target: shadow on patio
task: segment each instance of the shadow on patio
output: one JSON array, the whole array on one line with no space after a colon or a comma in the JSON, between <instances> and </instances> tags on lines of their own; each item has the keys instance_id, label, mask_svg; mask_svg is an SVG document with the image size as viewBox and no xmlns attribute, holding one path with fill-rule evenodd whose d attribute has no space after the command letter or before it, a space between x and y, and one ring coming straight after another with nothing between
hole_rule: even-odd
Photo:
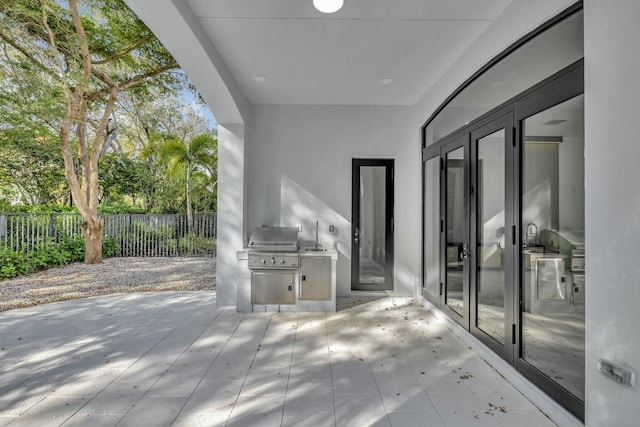
<instances>
[{"instance_id":1,"label":"shadow on patio","mask_svg":"<svg viewBox=\"0 0 640 427\"><path fill-rule=\"evenodd\" d=\"M372 426L509 426L513 425L552 426L551 422L507 382L423 308L409 298L387 298L359 304L342 300L343 306L354 306L337 313L236 313L233 308L216 308L214 292L160 292L106 296L65 302L0 313L0 426L148 425L213 426Z\"/></svg>"}]
</instances>

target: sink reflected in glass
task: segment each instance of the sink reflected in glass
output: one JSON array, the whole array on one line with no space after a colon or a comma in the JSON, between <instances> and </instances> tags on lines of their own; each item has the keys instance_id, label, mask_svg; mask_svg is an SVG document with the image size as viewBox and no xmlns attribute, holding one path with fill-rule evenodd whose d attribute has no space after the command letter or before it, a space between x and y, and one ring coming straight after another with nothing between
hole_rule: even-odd
<instances>
[{"instance_id":1,"label":"sink reflected in glass","mask_svg":"<svg viewBox=\"0 0 640 427\"><path fill-rule=\"evenodd\" d=\"M545 251L545 247L541 245L530 245L524 247L524 252L527 253L544 253Z\"/></svg>"}]
</instances>

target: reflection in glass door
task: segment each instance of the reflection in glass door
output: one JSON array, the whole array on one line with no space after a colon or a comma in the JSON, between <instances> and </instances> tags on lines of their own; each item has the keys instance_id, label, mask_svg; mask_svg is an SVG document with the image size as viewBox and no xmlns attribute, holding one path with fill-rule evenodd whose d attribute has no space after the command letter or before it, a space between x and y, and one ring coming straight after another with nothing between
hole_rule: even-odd
<instances>
[{"instance_id":1,"label":"reflection in glass door","mask_svg":"<svg viewBox=\"0 0 640 427\"><path fill-rule=\"evenodd\" d=\"M504 128L475 140L475 173L476 177L475 224L475 255L474 259L475 271L475 326L503 346L505 339L505 226L505 132Z\"/></svg>"},{"instance_id":2,"label":"reflection in glass door","mask_svg":"<svg viewBox=\"0 0 640 427\"><path fill-rule=\"evenodd\" d=\"M584 130L584 95L580 95L526 118L522 123L524 142L522 157L522 225L521 230L522 302L521 358L548 379L582 401L585 396L584 380L585 364L585 239Z\"/></svg>"},{"instance_id":3,"label":"reflection in glass door","mask_svg":"<svg viewBox=\"0 0 640 427\"><path fill-rule=\"evenodd\" d=\"M585 378L585 293L591 284L585 284L584 81L584 66L579 61L496 111L491 112L429 146L423 147L423 296L508 362L550 396L579 418L584 420Z\"/></svg>"},{"instance_id":4,"label":"reflection in glass door","mask_svg":"<svg viewBox=\"0 0 640 427\"><path fill-rule=\"evenodd\" d=\"M423 254L424 263L423 272L423 295L433 301L439 303L441 291L440 286L440 251L440 160L439 151L431 153L431 157L424 162L424 202L423 213L424 217Z\"/></svg>"},{"instance_id":5,"label":"reflection in glass door","mask_svg":"<svg viewBox=\"0 0 640 427\"><path fill-rule=\"evenodd\" d=\"M393 289L393 159L353 159L352 230L352 290L368 290L372 291Z\"/></svg>"},{"instance_id":6,"label":"reflection in glass door","mask_svg":"<svg viewBox=\"0 0 640 427\"><path fill-rule=\"evenodd\" d=\"M467 201L468 181L467 167L465 163L467 147L464 137L461 141L455 141L451 150L445 152L445 193L446 197L445 210L445 252L446 262L445 267L444 300L445 305L461 317L457 320L466 325L468 317L467 311L468 275L468 259L470 254L468 243L468 209Z\"/></svg>"}]
</instances>

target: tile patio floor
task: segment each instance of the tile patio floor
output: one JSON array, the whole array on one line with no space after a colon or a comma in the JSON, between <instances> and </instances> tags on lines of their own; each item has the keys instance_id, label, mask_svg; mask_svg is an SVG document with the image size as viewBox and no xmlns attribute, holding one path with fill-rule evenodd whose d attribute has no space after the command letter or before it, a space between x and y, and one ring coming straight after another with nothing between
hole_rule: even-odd
<instances>
[{"instance_id":1,"label":"tile patio floor","mask_svg":"<svg viewBox=\"0 0 640 427\"><path fill-rule=\"evenodd\" d=\"M552 422L430 314L410 298L387 298L358 305L352 299L340 302L353 307L334 313L237 313L231 308L215 308L215 293L194 292L121 294L65 302L0 313L0 426L358 426L554 426Z\"/></svg>"}]
</instances>

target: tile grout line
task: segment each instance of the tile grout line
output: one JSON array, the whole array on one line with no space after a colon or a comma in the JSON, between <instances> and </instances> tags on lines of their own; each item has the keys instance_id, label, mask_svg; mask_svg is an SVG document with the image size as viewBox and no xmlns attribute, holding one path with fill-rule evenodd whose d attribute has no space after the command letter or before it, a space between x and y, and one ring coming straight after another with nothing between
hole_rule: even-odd
<instances>
[{"instance_id":1,"label":"tile grout line","mask_svg":"<svg viewBox=\"0 0 640 427\"><path fill-rule=\"evenodd\" d=\"M234 401L232 409L227 418L226 422L224 423L225 427L227 426L232 416L237 404L239 398L245 385L247 378L255 360L257 356L257 350L254 354L248 369L244 378L243 382L237 395ZM258 348L260 348L261 344L272 321L273 313L269 314L269 319L265 328L262 334L262 336L258 344Z\"/></svg>"},{"instance_id":2,"label":"tile grout line","mask_svg":"<svg viewBox=\"0 0 640 427\"><path fill-rule=\"evenodd\" d=\"M332 399L333 403L334 425L337 426L337 418L336 409L335 392L333 378L333 365L331 356L332 352L330 347L329 332L327 314L325 311L324 316L324 323L326 342L327 350L329 358L329 364L331 387Z\"/></svg>"},{"instance_id":3,"label":"tile grout line","mask_svg":"<svg viewBox=\"0 0 640 427\"><path fill-rule=\"evenodd\" d=\"M285 398L283 404L281 420L280 425L284 424L284 417L287 398L292 367L295 350L295 346L297 337L297 333L300 325L300 316L298 312L296 312L296 324L291 354L287 379L287 384L285 390Z\"/></svg>"}]
</instances>

